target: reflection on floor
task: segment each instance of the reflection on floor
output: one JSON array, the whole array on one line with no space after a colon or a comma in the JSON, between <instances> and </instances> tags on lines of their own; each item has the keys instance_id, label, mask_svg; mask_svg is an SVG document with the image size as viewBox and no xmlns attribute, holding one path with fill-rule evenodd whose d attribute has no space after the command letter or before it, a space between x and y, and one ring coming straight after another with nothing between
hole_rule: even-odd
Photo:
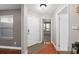
<instances>
[{"instance_id":1,"label":"reflection on floor","mask_svg":"<svg viewBox=\"0 0 79 59\"><path fill-rule=\"evenodd\" d=\"M30 47L28 47L28 54L57 54L58 53L54 47L50 42L45 42L43 43L39 43L34 45Z\"/></svg>"},{"instance_id":2,"label":"reflection on floor","mask_svg":"<svg viewBox=\"0 0 79 59\"><path fill-rule=\"evenodd\" d=\"M21 54L21 50L11 49L4 49L0 48L0 54Z\"/></svg>"}]
</instances>

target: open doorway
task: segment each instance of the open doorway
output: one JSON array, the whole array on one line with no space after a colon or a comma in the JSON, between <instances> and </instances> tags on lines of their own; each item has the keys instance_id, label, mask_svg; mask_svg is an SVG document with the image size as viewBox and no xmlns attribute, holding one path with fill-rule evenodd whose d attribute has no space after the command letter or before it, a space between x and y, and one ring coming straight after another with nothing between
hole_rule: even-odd
<instances>
[{"instance_id":1,"label":"open doorway","mask_svg":"<svg viewBox=\"0 0 79 59\"><path fill-rule=\"evenodd\" d=\"M59 11L57 17L58 15L58 21L57 19L58 23L58 40L57 38L58 44L58 50L61 51L68 51L68 46L69 34L69 24L68 13L67 6L62 6L64 7L60 10L62 11Z\"/></svg>"},{"instance_id":2,"label":"open doorway","mask_svg":"<svg viewBox=\"0 0 79 59\"><path fill-rule=\"evenodd\" d=\"M51 19L43 19L43 32L42 30L43 34L43 37L42 42L51 42Z\"/></svg>"}]
</instances>

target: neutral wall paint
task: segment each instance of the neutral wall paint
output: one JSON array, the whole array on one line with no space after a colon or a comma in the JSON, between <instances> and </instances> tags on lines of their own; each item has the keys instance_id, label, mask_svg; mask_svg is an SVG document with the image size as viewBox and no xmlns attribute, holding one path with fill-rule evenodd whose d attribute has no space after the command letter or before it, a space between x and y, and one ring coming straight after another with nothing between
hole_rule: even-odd
<instances>
[{"instance_id":1,"label":"neutral wall paint","mask_svg":"<svg viewBox=\"0 0 79 59\"><path fill-rule=\"evenodd\" d=\"M59 47L60 51L68 51L68 46L69 34L69 23L68 14L66 13L60 13L59 17L58 21L59 19L59 28L60 26L59 31L59 37L60 35L59 39L59 43L60 49Z\"/></svg>"},{"instance_id":2,"label":"neutral wall paint","mask_svg":"<svg viewBox=\"0 0 79 59\"><path fill-rule=\"evenodd\" d=\"M53 33L52 31L53 36L52 40L55 47L56 45L56 19L54 15L51 17L53 17L52 24L52 29Z\"/></svg>"},{"instance_id":3,"label":"neutral wall paint","mask_svg":"<svg viewBox=\"0 0 79 59\"><path fill-rule=\"evenodd\" d=\"M34 44L38 43L40 39L39 40L40 36L40 30L39 32L40 28L40 21L39 23L40 18L39 18L38 14L36 14L32 12L30 13L28 13L27 22L27 28L29 31L27 35L27 42L28 46L34 45Z\"/></svg>"},{"instance_id":4,"label":"neutral wall paint","mask_svg":"<svg viewBox=\"0 0 79 59\"><path fill-rule=\"evenodd\" d=\"M72 4L69 6L70 10L70 39L69 46L69 50L71 50L71 44L75 42L79 42L79 29L77 30L73 30L72 27L75 23L76 24L79 26L79 12L78 14L76 9L79 5L75 4Z\"/></svg>"},{"instance_id":5,"label":"neutral wall paint","mask_svg":"<svg viewBox=\"0 0 79 59\"><path fill-rule=\"evenodd\" d=\"M21 45L21 10L19 9L15 9L17 10L4 10L0 11L0 15L13 15L14 19L13 17L13 23L14 21L13 26L13 39L12 40L4 39L0 39L0 45L3 46L13 46L20 47ZM16 45L13 43L16 42Z\"/></svg>"}]
</instances>

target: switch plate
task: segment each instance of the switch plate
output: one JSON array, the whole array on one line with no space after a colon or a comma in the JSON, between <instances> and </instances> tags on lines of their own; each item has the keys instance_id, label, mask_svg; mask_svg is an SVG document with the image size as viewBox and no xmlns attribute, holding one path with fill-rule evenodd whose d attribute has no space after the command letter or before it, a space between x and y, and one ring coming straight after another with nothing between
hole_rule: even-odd
<instances>
[{"instance_id":1,"label":"switch plate","mask_svg":"<svg viewBox=\"0 0 79 59\"><path fill-rule=\"evenodd\" d=\"M14 45L16 45L16 42L14 42Z\"/></svg>"},{"instance_id":2,"label":"switch plate","mask_svg":"<svg viewBox=\"0 0 79 59\"><path fill-rule=\"evenodd\" d=\"M73 24L75 25L72 25L72 29L74 30L78 30L79 28L79 26L77 24Z\"/></svg>"}]
</instances>

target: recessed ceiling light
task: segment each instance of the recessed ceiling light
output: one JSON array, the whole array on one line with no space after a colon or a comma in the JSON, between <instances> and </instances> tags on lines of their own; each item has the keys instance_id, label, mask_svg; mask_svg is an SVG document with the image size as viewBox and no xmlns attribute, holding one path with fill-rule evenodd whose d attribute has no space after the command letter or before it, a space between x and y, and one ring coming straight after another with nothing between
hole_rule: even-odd
<instances>
[{"instance_id":1,"label":"recessed ceiling light","mask_svg":"<svg viewBox=\"0 0 79 59\"><path fill-rule=\"evenodd\" d=\"M46 8L48 6L45 4L40 4L41 9L42 8Z\"/></svg>"}]
</instances>

